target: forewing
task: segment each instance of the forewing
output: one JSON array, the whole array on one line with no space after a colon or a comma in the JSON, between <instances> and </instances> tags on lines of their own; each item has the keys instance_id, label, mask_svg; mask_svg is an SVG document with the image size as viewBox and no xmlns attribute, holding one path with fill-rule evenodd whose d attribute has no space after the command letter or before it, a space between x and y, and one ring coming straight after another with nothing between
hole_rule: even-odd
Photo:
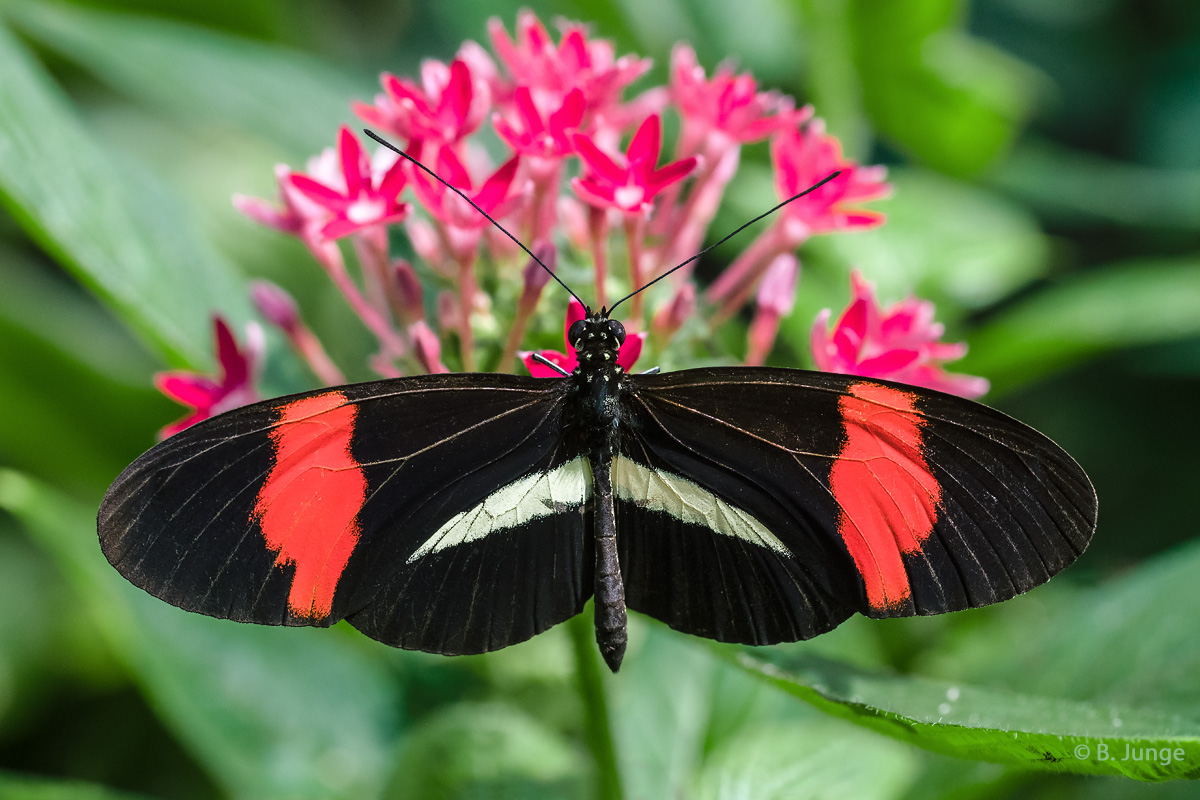
<instances>
[{"instance_id":1,"label":"forewing","mask_svg":"<svg viewBox=\"0 0 1200 800\"><path fill-rule=\"evenodd\" d=\"M622 415L621 458L638 483L658 481L649 501L639 498L634 479L617 475L618 524L629 605L679 629L723 640L759 644L806 638L831 628L855 610L876 617L939 613L997 602L1034 587L1071 563L1086 546L1096 523L1096 496L1083 470L1055 444L1027 426L980 404L924 389L845 376L763 368L714 368L635 377Z\"/></svg>"},{"instance_id":2,"label":"forewing","mask_svg":"<svg viewBox=\"0 0 1200 800\"><path fill-rule=\"evenodd\" d=\"M512 376L455 374L402 378L317 391L248 406L205 421L167 439L135 461L110 488L97 517L102 548L112 564L133 583L176 606L209 615L262 624L327 625L345 618L370 636L398 647L448 653L481 652L521 641L578 612L590 593L589 543L584 535L590 476L582 459L562 443L561 382Z\"/></svg>"}]
</instances>

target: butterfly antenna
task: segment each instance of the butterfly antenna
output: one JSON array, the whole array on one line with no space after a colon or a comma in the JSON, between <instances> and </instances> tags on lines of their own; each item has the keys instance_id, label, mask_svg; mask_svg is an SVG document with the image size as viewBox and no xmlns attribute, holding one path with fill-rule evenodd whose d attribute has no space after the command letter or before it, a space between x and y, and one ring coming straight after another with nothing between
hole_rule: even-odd
<instances>
[{"instance_id":1,"label":"butterfly antenna","mask_svg":"<svg viewBox=\"0 0 1200 800\"><path fill-rule=\"evenodd\" d=\"M838 176L841 171L835 171L820 181L801 192L783 201L772 208L743 224L715 243L705 248L619 300L607 310L610 314L617 306L636 295L729 240L748 227L769 216L788 204L814 191Z\"/></svg>"},{"instance_id":2,"label":"butterfly antenna","mask_svg":"<svg viewBox=\"0 0 1200 800\"><path fill-rule=\"evenodd\" d=\"M588 305L543 262L531 250L477 204L462 191L445 180L418 160L384 139L369 129L362 129L367 136L406 159L455 193L468 203L493 225L522 249L536 263L540 266L574 298L587 309Z\"/></svg>"}]
</instances>

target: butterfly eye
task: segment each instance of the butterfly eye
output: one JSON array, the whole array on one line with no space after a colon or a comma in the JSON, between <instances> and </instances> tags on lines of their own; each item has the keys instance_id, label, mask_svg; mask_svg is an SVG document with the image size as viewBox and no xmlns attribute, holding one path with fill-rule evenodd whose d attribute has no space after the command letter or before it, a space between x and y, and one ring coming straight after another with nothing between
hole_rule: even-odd
<instances>
[{"instance_id":1,"label":"butterfly eye","mask_svg":"<svg viewBox=\"0 0 1200 800\"><path fill-rule=\"evenodd\" d=\"M581 319L573 323L569 329L567 335L568 344L578 349L585 332L587 325L586 320Z\"/></svg>"},{"instance_id":2,"label":"butterfly eye","mask_svg":"<svg viewBox=\"0 0 1200 800\"><path fill-rule=\"evenodd\" d=\"M610 333L615 337L618 345L624 344L626 333L623 325L618 321L614 320L610 320L608 324Z\"/></svg>"}]
</instances>

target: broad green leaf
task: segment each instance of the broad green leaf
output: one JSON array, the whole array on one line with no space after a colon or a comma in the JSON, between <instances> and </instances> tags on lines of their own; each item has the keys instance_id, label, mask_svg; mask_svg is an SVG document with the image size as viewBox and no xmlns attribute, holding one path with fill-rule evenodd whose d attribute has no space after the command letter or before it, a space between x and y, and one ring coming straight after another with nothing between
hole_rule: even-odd
<instances>
[{"instance_id":1,"label":"broad green leaf","mask_svg":"<svg viewBox=\"0 0 1200 800\"><path fill-rule=\"evenodd\" d=\"M1200 570L1200 543L1193 542L1152 559L1126 575L1053 604L1036 622L1014 616L1020 627L998 623L993 635L1000 644L993 652L950 654L936 663L938 673L952 667L980 681L1077 700L1157 708L1200 719L1200 683L1194 677L1200 673L1200 593L1195 591L1196 576Z\"/></svg>"},{"instance_id":2,"label":"broad green leaf","mask_svg":"<svg viewBox=\"0 0 1200 800\"><path fill-rule=\"evenodd\" d=\"M90 496L107 484L127 463L152 442L154 428L170 419L172 405L154 391L149 381L154 361L102 306L70 280L52 273L25 253L0 247L0 374L0 456L6 464L54 482L58 486Z\"/></svg>"},{"instance_id":3,"label":"broad green leaf","mask_svg":"<svg viewBox=\"0 0 1200 800\"><path fill-rule=\"evenodd\" d=\"M1163 169L1107 159L1097 155L1034 139L1016 147L1002 170L998 170L988 178L997 187L1014 194L1048 218L1076 225L1083 223L1115 224L1135 228L1195 230L1200 226L1200 169Z\"/></svg>"},{"instance_id":4,"label":"broad green leaf","mask_svg":"<svg viewBox=\"0 0 1200 800\"><path fill-rule=\"evenodd\" d=\"M790 721L770 721L743 732L710 755L696 778L693 791L687 796L705 800L789 800L802 797L844 797L859 800L880 800L903 797L915 776L915 763L911 749L885 738L831 719L803 719Z\"/></svg>"},{"instance_id":5,"label":"broad green leaf","mask_svg":"<svg viewBox=\"0 0 1200 800\"><path fill-rule=\"evenodd\" d=\"M710 644L635 615L629 650L619 676L609 682L613 728L627 798L672 797L728 798L743 797L899 797L917 770L920 752L828 717L800 704L781 703L777 692L718 657Z\"/></svg>"},{"instance_id":6,"label":"broad green leaf","mask_svg":"<svg viewBox=\"0 0 1200 800\"><path fill-rule=\"evenodd\" d=\"M963 0L912 0L902 3L854 0L850 12L855 34L857 62L865 106L881 134L924 163L951 174L972 174L989 165L1007 148L1028 111L1035 82L1033 70L982 41L969 37L962 29Z\"/></svg>"},{"instance_id":7,"label":"broad green leaf","mask_svg":"<svg viewBox=\"0 0 1200 800\"><path fill-rule=\"evenodd\" d=\"M459 703L426 718L409 733L398 756L393 781L383 796L400 800L419 797L440 800L466 800L470 798L510 798L514 800L552 800L588 797L585 759L569 740L512 705L497 703Z\"/></svg>"},{"instance_id":8,"label":"broad green leaf","mask_svg":"<svg viewBox=\"0 0 1200 800\"><path fill-rule=\"evenodd\" d=\"M184 204L131 164L119 164L82 130L59 89L10 32L0 27L0 164L0 201L33 239L107 303L165 357L176 363L200 364L211 360L201 343L208 342L209 314L218 309L238 320L248 316L248 306L233 268L203 239Z\"/></svg>"},{"instance_id":9,"label":"broad green leaf","mask_svg":"<svg viewBox=\"0 0 1200 800\"><path fill-rule=\"evenodd\" d=\"M702 763L710 718L715 672L721 665L705 649L692 646L680 635L667 630L661 625L631 618L629 650L619 676L605 676L609 693L613 735L626 796L630 798L677 797L683 795Z\"/></svg>"},{"instance_id":10,"label":"broad green leaf","mask_svg":"<svg viewBox=\"0 0 1200 800\"><path fill-rule=\"evenodd\" d=\"M28 776L9 772L0 771L0 799L5 800L138 800L144 796L114 790L84 782Z\"/></svg>"},{"instance_id":11,"label":"broad green leaf","mask_svg":"<svg viewBox=\"0 0 1200 800\"><path fill-rule=\"evenodd\" d=\"M95 623L120 658L124 661L163 720L234 797L250 798L361 797L377 792L386 776L397 727L397 691L378 663L337 632L255 627L189 614L166 605L126 583L104 559L97 544L93 511L16 472L0 471L0 506L16 516L34 539L49 552L95 614Z\"/></svg>"},{"instance_id":12,"label":"broad green leaf","mask_svg":"<svg viewBox=\"0 0 1200 800\"><path fill-rule=\"evenodd\" d=\"M1200 777L1200 719L1185 714L1102 701L1076 701L1057 696L999 689L909 676L877 673L806 654L801 646L767 651L739 651L734 658L739 666L824 711L922 747L955 756L1034 768L1046 768L1090 774L1118 774L1149 781Z\"/></svg>"},{"instance_id":13,"label":"broad green leaf","mask_svg":"<svg viewBox=\"0 0 1200 800\"><path fill-rule=\"evenodd\" d=\"M853 0L797 0L796 5L802 15L804 36L806 43L805 76L809 100L820 117L826 121L829 132L838 137L847 157L860 161L870 153L872 134L863 105L863 90L855 59L854 23L851 17Z\"/></svg>"},{"instance_id":14,"label":"broad green leaf","mask_svg":"<svg viewBox=\"0 0 1200 800\"><path fill-rule=\"evenodd\" d=\"M1200 334L1200 261L1193 259L1125 261L1076 275L1057 285L1053 285L1001 312L972 334L970 353L954 369L987 376L997 391L1006 391L1105 351L1177 340Z\"/></svg>"},{"instance_id":15,"label":"broad green leaf","mask_svg":"<svg viewBox=\"0 0 1200 800\"><path fill-rule=\"evenodd\" d=\"M21 29L131 97L207 123L220 119L254 135L282 144L301 156L333 143L338 122L351 120L350 100L370 98L374 88L301 53L184 24L57 3L22 3L15 5L14 16Z\"/></svg>"},{"instance_id":16,"label":"broad green leaf","mask_svg":"<svg viewBox=\"0 0 1200 800\"><path fill-rule=\"evenodd\" d=\"M925 170L899 168L889 174L894 196L869 206L887 214L887 224L865 232L815 237L801 251L838 262L845 274L847 266L857 268L876 285L882 301L893 302L910 293L938 301L950 301L951 306L942 310L939 320L967 308L979 308L997 302L1043 273L1048 258L1048 244L1035 219L1020 207L991 192ZM849 300L849 281L843 291Z\"/></svg>"}]
</instances>

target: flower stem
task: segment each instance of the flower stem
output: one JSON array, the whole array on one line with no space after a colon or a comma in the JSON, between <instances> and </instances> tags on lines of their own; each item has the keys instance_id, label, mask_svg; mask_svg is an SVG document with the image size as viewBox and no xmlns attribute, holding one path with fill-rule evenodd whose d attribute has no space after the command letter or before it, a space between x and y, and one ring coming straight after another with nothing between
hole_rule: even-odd
<instances>
[{"instance_id":1,"label":"flower stem","mask_svg":"<svg viewBox=\"0 0 1200 800\"><path fill-rule=\"evenodd\" d=\"M515 363L517 350L523 337L532 313L532 308L526 308L524 304L520 304L510 327L502 353L494 371L504 373L511 372Z\"/></svg>"},{"instance_id":2,"label":"flower stem","mask_svg":"<svg viewBox=\"0 0 1200 800\"><path fill-rule=\"evenodd\" d=\"M705 295L707 301L719 307L710 316L710 326L715 328L735 314L747 301L754 290L755 285L777 254L778 238L771 229L755 239L742 253L709 287Z\"/></svg>"},{"instance_id":3,"label":"flower stem","mask_svg":"<svg viewBox=\"0 0 1200 800\"><path fill-rule=\"evenodd\" d=\"M585 710L587 744L596 766L596 788L595 797L599 800L622 800L623 794L613 738L610 724L603 676L594 639L594 627L587 613L581 613L568 621L567 625L572 641L576 659L579 687Z\"/></svg>"},{"instance_id":4,"label":"flower stem","mask_svg":"<svg viewBox=\"0 0 1200 800\"><path fill-rule=\"evenodd\" d=\"M607 240L608 236L607 213L605 209L589 206L588 211L589 234L594 262L596 303L601 307L607 307L607 302L605 285L607 280Z\"/></svg>"},{"instance_id":5,"label":"flower stem","mask_svg":"<svg viewBox=\"0 0 1200 800\"><path fill-rule=\"evenodd\" d=\"M376 225L364 229L352 237L354 247L361 268L367 301L373 306L381 317L387 319L390 312L387 288L390 282L387 272L388 266L388 247L386 226Z\"/></svg>"},{"instance_id":6,"label":"flower stem","mask_svg":"<svg viewBox=\"0 0 1200 800\"><path fill-rule=\"evenodd\" d=\"M644 280L642 269L642 257L644 240L647 222L646 216L641 213L625 215L625 234L628 251L631 287L635 291L643 286ZM631 307L630 320L633 324L635 330L642 330L643 308L643 293L637 293L631 299Z\"/></svg>"},{"instance_id":7,"label":"flower stem","mask_svg":"<svg viewBox=\"0 0 1200 800\"><path fill-rule=\"evenodd\" d=\"M346 269L344 261L335 243L329 242L320 243L310 241L306 242L314 257L326 272L364 324L379 340L383 353L388 357L396 357L404 354L406 350L405 344L390 324L363 296Z\"/></svg>"},{"instance_id":8,"label":"flower stem","mask_svg":"<svg viewBox=\"0 0 1200 800\"><path fill-rule=\"evenodd\" d=\"M477 287L473 266L473 257L469 257L460 263L458 286L459 290L459 341L463 372L474 372L476 368L474 354L473 332L471 326L471 319Z\"/></svg>"}]
</instances>

